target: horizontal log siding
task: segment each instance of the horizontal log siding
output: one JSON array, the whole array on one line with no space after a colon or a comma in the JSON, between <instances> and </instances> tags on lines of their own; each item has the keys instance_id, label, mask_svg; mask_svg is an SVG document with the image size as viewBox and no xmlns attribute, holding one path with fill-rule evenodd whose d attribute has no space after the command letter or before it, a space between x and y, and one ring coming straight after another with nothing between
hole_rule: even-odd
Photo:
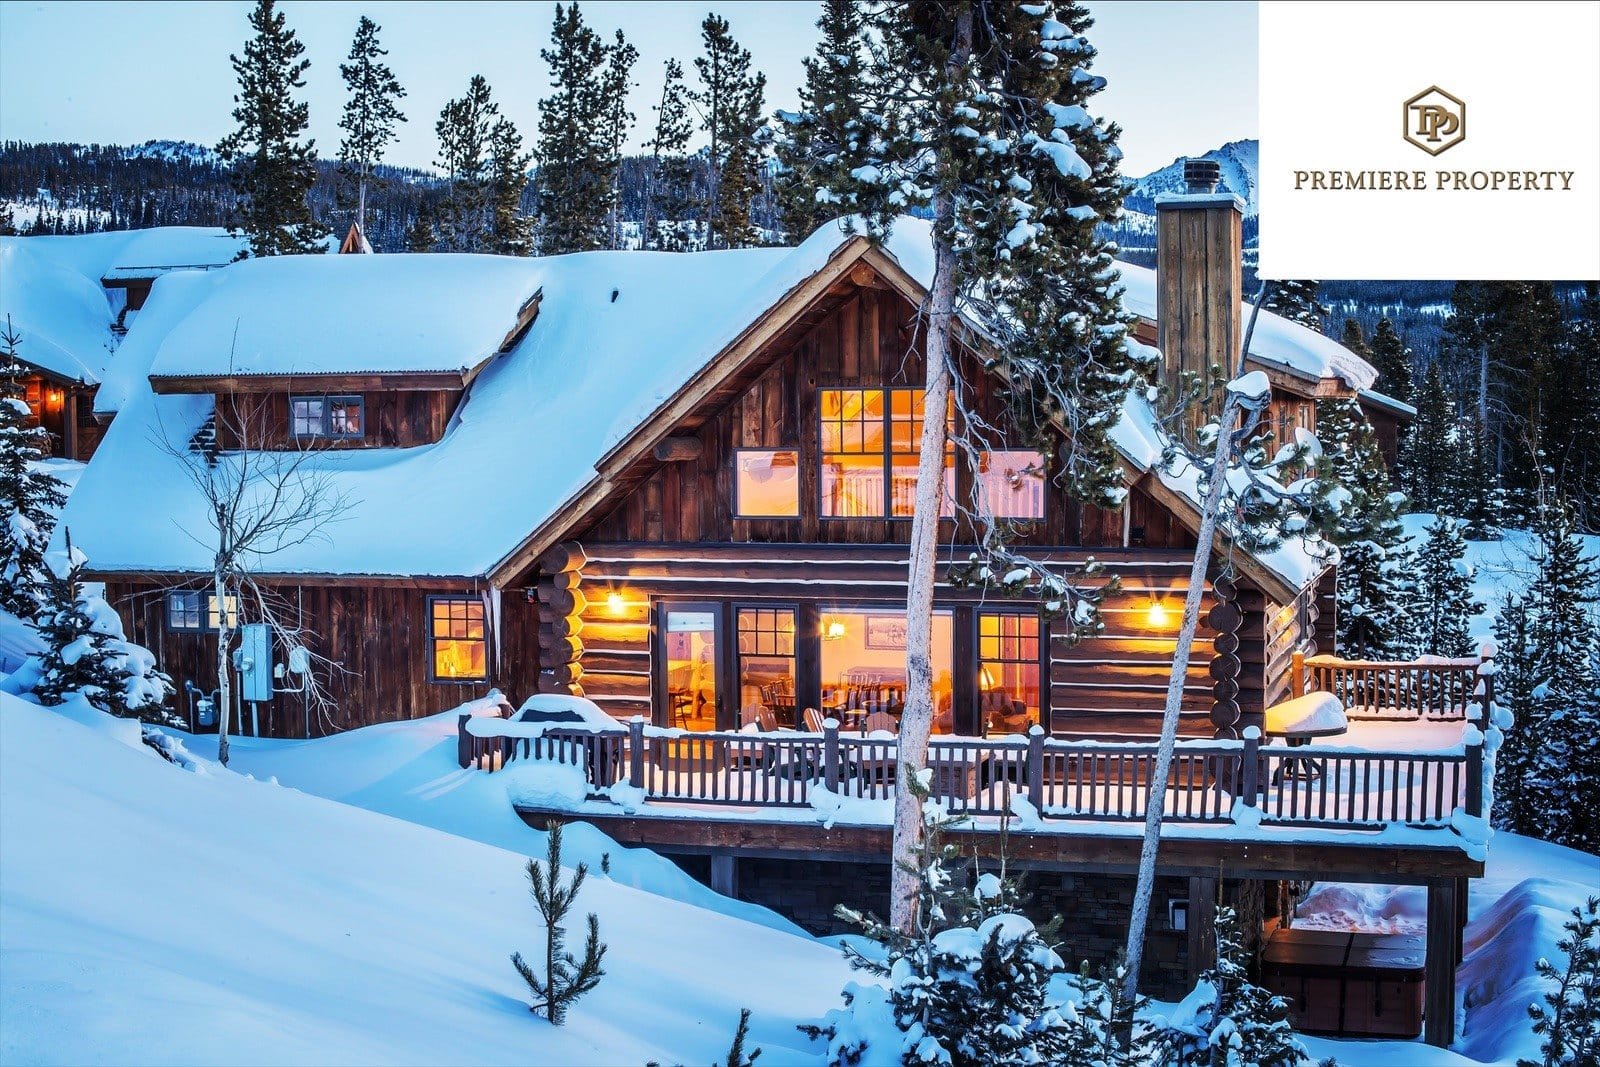
<instances>
[{"instance_id":1,"label":"horizontal log siding","mask_svg":"<svg viewBox=\"0 0 1600 1067\"><path fill-rule=\"evenodd\" d=\"M326 681L339 708L324 719L311 715L310 736L320 736L370 724L421 717L445 711L498 687L516 702L533 691L538 666L537 609L519 591L508 591L501 599L501 646L490 645L489 679L479 683L430 682L426 601L433 594L471 595L448 589L431 590L392 586L274 585L274 591L300 619L310 648L341 665ZM151 649L178 689L172 707L187 718L186 680L207 692L216 688L214 634L168 631L165 625L165 587L119 580L107 584L107 598L119 612L131 639ZM306 737L306 716L301 697L281 694L259 708L263 736Z\"/></svg>"},{"instance_id":2,"label":"horizontal log siding","mask_svg":"<svg viewBox=\"0 0 1600 1067\"><path fill-rule=\"evenodd\" d=\"M651 715L651 602L661 599L797 603L872 601L904 603L907 556L899 546L775 545L667 545L589 543L579 588L587 602L582 617L582 684L585 694L616 716ZM1164 698L1186 586L1188 554L1179 551L1101 550L1094 553L1120 581L1121 589L1105 602L1106 634L1071 645L1054 640L1049 649L1050 700L1057 734L1143 734L1155 731ZM1202 625L1186 684L1183 732L1190 735L1208 735L1210 637ZM941 585L936 593L941 603L1027 611L1029 604ZM1151 601L1160 599L1169 614L1164 627L1153 627L1147 616ZM1083 550L1040 550L1041 558L1081 561ZM1256 663L1262 658L1259 639L1253 649ZM612 593L620 594L620 606L610 604Z\"/></svg>"}]
</instances>

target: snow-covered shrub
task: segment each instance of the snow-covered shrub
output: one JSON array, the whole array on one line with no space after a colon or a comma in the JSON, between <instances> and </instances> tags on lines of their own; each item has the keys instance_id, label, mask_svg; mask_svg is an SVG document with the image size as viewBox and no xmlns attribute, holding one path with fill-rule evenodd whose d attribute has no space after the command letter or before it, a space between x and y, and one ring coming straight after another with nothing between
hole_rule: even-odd
<instances>
[{"instance_id":1,"label":"snow-covered shrub","mask_svg":"<svg viewBox=\"0 0 1600 1067\"><path fill-rule=\"evenodd\" d=\"M1091 977L1087 962L1068 980L1074 996L1060 1008L1067 1025L1065 1056L1060 1062L1068 1064L1092 1064L1098 1067L1146 1067L1153 1052L1154 1032L1138 1015L1148 1002L1142 997L1131 1003L1124 995L1125 973L1121 959L1097 978Z\"/></svg>"},{"instance_id":2,"label":"snow-covered shrub","mask_svg":"<svg viewBox=\"0 0 1600 1067\"><path fill-rule=\"evenodd\" d=\"M827 1040L829 1063L846 1065L892 1061L907 1065L1000 1065L1067 1062L1069 1024L1049 991L1050 978L1064 970L1064 964L1029 918L1007 908L1017 901L1017 889L994 875L979 876L972 892L959 886L950 869L959 857L940 835L953 821L929 795L925 773L906 782L922 802L926 831L915 855L919 889L916 927L908 934L845 907L838 912L886 948L881 958L846 944L845 953L853 966L887 982L885 987L852 983L844 989L845 1009L830 1012L820 1025L801 1027L810 1037Z\"/></svg>"},{"instance_id":3,"label":"snow-covered shrub","mask_svg":"<svg viewBox=\"0 0 1600 1067\"><path fill-rule=\"evenodd\" d=\"M65 559L50 559L39 577L44 598L33 624L47 647L18 672L19 682L41 705L60 705L73 693L81 694L92 706L118 717L178 723L164 706L174 691L168 676L158 670L152 652L126 640L120 618L95 588L81 580L86 558L71 547L69 538Z\"/></svg>"},{"instance_id":4,"label":"snow-covered shrub","mask_svg":"<svg viewBox=\"0 0 1600 1067\"><path fill-rule=\"evenodd\" d=\"M1157 1038L1158 1062L1169 1067L1298 1067L1310 1058L1288 1023L1288 1002L1249 981L1236 915L1231 908L1219 908L1216 921L1217 959L1215 965L1205 970L1195 986L1160 1028Z\"/></svg>"},{"instance_id":5,"label":"snow-covered shrub","mask_svg":"<svg viewBox=\"0 0 1600 1067\"><path fill-rule=\"evenodd\" d=\"M35 463L49 456L48 433L38 425L30 426L32 411L22 397L19 381L22 371L17 352L21 342L9 319L0 331L0 609L22 620L32 619L40 603L39 577L44 568L44 556L55 522L55 513L65 501L65 487L59 479L36 468Z\"/></svg>"},{"instance_id":6,"label":"snow-covered shrub","mask_svg":"<svg viewBox=\"0 0 1600 1067\"><path fill-rule=\"evenodd\" d=\"M1600 898L1590 897L1583 908L1572 908L1572 919L1565 924L1566 936L1557 942L1557 948L1568 956L1567 966L1562 970L1546 958L1537 959L1537 974L1555 987L1544 995L1545 1004L1528 1006L1534 1032L1544 1037L1541 1060L1520 1059L1517 1067L1584 1067L1600 1062Z\"/></svg>"}]
</instances>

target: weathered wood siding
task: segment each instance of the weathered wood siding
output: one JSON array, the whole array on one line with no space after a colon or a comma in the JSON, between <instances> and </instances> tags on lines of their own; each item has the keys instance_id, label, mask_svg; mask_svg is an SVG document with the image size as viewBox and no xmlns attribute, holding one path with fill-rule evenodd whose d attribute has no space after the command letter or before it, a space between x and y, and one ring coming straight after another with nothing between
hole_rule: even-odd
<instances>
[{"instance_id":1,"label":"weathered wood siding","mask_svg":"<svg viewBox=\"0 0 1600 1067\"><path fill-rule=\"evenodd\" d=\"M289 405L290 393L244 394L217 394L217 444L225 450L240 448L241 426L252 447L268 450L280 450L297 447L336 448L411 447L439 441L460 397L460 391L436 390L396 390L358 393L335 392L329 395L359 395L364 398L365 434L361 439L295 439L290 436ZM323 396L312 379L305 388L292 391L295 396Z\"/></svg>"},{"instance_id":2,"label":"weathered wood siding","mask_svg":"<svg viewBox=\"0 0 1600 1067\"><path fill-rule=\"evenodd\" d=\"M309 715L309 733L314 737L374 723L415 718L448 710L497 686L517 701L531 692L538 666L537 609L518 589L499 596L461 588L396 585L275 585L274 592L307 633L307 647L339 664L326 675L327 688L339 707L327 716ZM215 688L215 637L213 633L169 630L165 619L165 588L144 582L107 582L107 597L121 615L129 638L151 649L178 689L173 706L187 716L186 680L207 692ZM498 607L499 627L489 624L489 677L481 682L432 682L427 609L429 595L483 596L491 619ZM259 709L263 736L307 737L307 710L299 695L280 695ZM248 708L245 721L238 732L248 732Z\"/></svg>"}]
</instances>

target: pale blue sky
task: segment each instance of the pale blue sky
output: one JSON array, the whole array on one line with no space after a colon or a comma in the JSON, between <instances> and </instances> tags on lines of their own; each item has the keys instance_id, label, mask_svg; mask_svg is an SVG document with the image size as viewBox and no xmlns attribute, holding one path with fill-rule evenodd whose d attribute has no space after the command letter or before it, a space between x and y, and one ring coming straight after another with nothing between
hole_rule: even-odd
<instances>
[{"instance_id":1,"label":"pale blue sky","mask_svg":"<svg viewBox=\"0 0 1600 1067\"><path fill-rule=\"evenodd\" d=\"M163 138L214 144L229 131L233 83L228 54L239 49L247 32L247 0L100 2L0 0L0 139L127 143ZM485 75L502 107L532 142L538 99L547 89L547 72L537 52L548 40L554 2L427 3L285 0L279 5L312 59L305 92L320 153L335 153L344 90L337 70L360 14L377 20L395 72L410 93L402 105L409 118L389 161L428 167L436 153L433 124L444 101L461 93L472 73ZM1125 173L1135 176L1232 139L1256 136L1256 3L1116 1L1089 4L1098 22L1089 37L1101 53L1095 69L1110 81L1095 108L1124 126ZM692 58L699 50L698 24L708 10L719 11L768 77L770 108L792 107L802 75L801 60L815 45L818 4L796 0L697 0L693 2L596 0L581 4L587 22L607 36L619 25L641 52L632 104L640 122L632 144L644 141L665 58L677 55L693 80Z\"/></svg>"}]
</instances>

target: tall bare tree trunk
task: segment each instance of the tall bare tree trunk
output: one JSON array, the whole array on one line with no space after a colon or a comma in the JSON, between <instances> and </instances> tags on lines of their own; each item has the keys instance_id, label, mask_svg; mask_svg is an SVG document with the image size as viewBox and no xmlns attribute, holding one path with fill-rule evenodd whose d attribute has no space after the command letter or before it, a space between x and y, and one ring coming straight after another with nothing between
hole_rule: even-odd
<instances>
[{"instance_id":1,"label":"tall bare tree trunk","mask_svg":"<svg viewBox=\"0 0 1600 1067\"><path fill-rule=\"evenodd\" d=\"M215 609L218 614L217 647L218 706L217 711L219 728L218 757L220 764L227 766L229 759L229 744L228 740L232 699L232 687L230 653L232 630L223 573L220 567L213 574L213 594Z\"/></svg>"},{"instance_id":2,"label":"tall bare tree trunk","mask_svg":"<svg viewBox=\"0 0 1600 1067\"><path fill-rule=\"evenodd\" d=\"M368 176L365 164L364 163L358 182L357 226L360 233L365 238L366 196Z\"/></svg>"},{"instance_id":3,"label":"tall bare tree trunk","mask_svg":"<svg viewBox=\"0 0 1600 1067\"><path fill-rule=\"evenodd\" d=\"M932 630L934 586L941 498L944 486L948 431L946 415L950 393L951 339L957 292L954 250L950 233L955 214L954 195L946 181L934 198L935 269L929 299L922 435L912 523L907 598L907 679L906 702L900 725L892 849L890 924L907 935L915 931L919 879L914 868L914 854L925 833L920 802L908 786L907 777L925 767L933 714ZM972 13L968 7L957 16L952 52L945 67L952 80L966 64L972 49Z\"/></svg>"}]
</instances>

